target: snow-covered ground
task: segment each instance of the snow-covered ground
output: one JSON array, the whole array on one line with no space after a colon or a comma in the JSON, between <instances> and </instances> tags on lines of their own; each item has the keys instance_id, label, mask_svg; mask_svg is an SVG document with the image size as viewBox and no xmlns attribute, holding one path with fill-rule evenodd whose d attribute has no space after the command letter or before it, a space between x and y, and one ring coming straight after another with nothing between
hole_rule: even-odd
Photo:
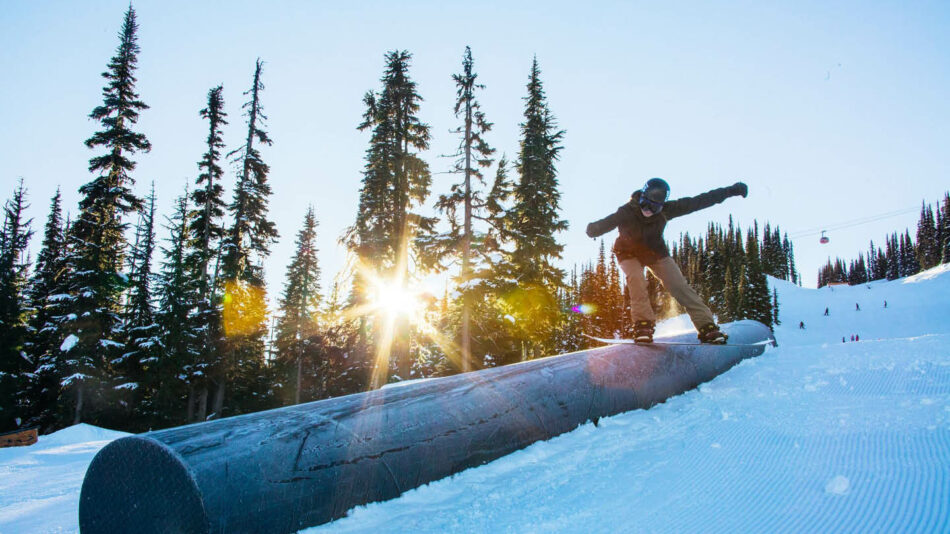
<instances>
[{"instance_id":1,"label":"snow-covered ground","mask_svg":"<svg viewBox=\"0 0 950 534\"><path fill-rule=\"evenodd\" d=\"M802 289L777 280L782 323L775 333L781 345L739 365L707 384L655 407L607 418L482 466L411 491L396 499L353 509L348 517L304 532L778 532L950 532L950 265L906 279L852 287ZM78 493L85 469L97 449L122 434L80 425L43 438L33 447L0 450L0 533L76 532ZM684 318L677 318L662 325L667 332L685 327Z\"/></svg>"}]
</instances>

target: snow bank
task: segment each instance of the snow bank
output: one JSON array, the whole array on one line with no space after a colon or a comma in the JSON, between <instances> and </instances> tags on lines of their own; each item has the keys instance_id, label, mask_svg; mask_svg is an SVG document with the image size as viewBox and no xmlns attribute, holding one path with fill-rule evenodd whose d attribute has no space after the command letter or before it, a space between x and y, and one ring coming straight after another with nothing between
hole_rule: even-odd
<instances>
[{"instance_id":1,"label":"snow bank","mask_svg":"<svg viewBox=\"0 0 950 534\"><path fill-rule=\"evenodd\" d=\"M127 434L80 423L46 436L40 436L38 442L32 446L0 449L0 532L6 534L31 533L67 533L78 532L78 504L81 485L86 470L94 455L104 446L112 440Z\"/></svg>"}]
</instances>

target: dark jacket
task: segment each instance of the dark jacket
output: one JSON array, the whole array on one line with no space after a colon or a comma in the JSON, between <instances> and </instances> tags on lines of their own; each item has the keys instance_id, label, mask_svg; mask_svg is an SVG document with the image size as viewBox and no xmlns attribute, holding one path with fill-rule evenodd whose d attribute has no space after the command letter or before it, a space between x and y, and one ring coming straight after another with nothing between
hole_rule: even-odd
<instances>
[{"instance_id":1,"label":"dark jacket","mask_svg":"<svg viewBox=\"0 0 950 534\"><path fill-rule=\"evenodd\" d=\"M646 266L670 255L663 234L667 221L717 204L732 196L743 195L745 185L737 184L732 186L712 190L694 197L686 197L666 202L661 212L648 218L643 215L639 207L640 190L634 193L629 202L619 207L616 212L587 226L587 236L598 237L618 227L619 235L612 248L619 261L631 258L638 258Z\"/></svg>"}]
</instances>

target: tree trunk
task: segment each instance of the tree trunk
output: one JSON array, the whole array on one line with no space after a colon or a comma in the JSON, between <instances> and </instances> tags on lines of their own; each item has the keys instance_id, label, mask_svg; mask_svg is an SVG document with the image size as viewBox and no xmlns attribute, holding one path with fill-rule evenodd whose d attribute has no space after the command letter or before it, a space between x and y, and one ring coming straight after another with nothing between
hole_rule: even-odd
<instances>
[{"instance_id":1,"label":"tree trunk","mask_svg":"<svg viewBox=\"0 0 950 534\"><path fill-rule=\"evenodd\" d=\"M221 419L226 390L226 378L221 378L218 382L213 401L213 415L217 418Z\"/></svg>"},{"instance_id":2,"label":"tree trunk","mask_svg":"<svg viewBox=\"0 0 950 534\"><path fill-rule=\"evenodd\" d=\"M198 401L197 421L205 421L207 417L207 405L208 389L206 385L201 388L199 392Z\"/></svg>"},{"instance_id":3,"label":"tree trunk","mask_svg":"<svg viewBox=\"0 0 950 534\"><path fill-rule=\"evenodd\" d=\"M195 412L194 408L195 404L195 389L193 384L189 384L188 389L188 394L186 414L186 422L190 423L194 422L194 418Z\"/></svg>"},{"instance_id":4,"label":"tree trunk","mask_svg":"<svg viewBox=\"0 0 950 534\"><path fill-rule=\"evenodd\" d=\"M302 358L298 355L297 361L297 365L296 388L295 393L294 404L300 404L300 399L302 371Z\"/></svg>"},{"instance_id":5,"label":"tree trunk","mask_svg":"<svg viewBox=\"0 0 950 534\"><path fill-rule=\"evenodd\" d=\"M463 294L463 303L461 333L461 372L467 372L471 370L470 330L470 308L471 304L468 289L468 284L470 276L470 263L472 220L471 181L471 158L472 130L471 101L466 99L465 144L464 217L464 227L462 239L462 261L461 280L464 285Z\"/></svg>"},{"instance_id":6,"label":"tree trunk","mask_svg":"<svg viewBox=\"0 0 950 534\"><path fill-rule=\"evenodd\" d=\"M76 395L76 405L74 415L73 425L81 423L81 417L84 404L84 391L82 385L77 388Z\"/></svg>"}]
</instances>

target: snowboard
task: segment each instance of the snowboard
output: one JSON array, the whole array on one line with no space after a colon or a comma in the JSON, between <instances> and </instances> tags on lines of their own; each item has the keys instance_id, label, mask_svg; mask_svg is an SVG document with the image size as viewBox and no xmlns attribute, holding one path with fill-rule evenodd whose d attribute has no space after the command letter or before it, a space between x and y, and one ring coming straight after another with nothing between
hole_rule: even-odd
<instances>
[{"instance_id":1,"label":"snowboard","mask_svg":"<svg viewBox=\"0 0 950 534\"><path fill-rule=\"evenodd\" d=\"M696 342L677 342L655 341L647 343L638 343L632 339L601 338L593 336L587 334L583 334L584 336L599 342L607 344L626 344L649 345L664 345L687 346L730 346L734 347L749 346L759 346L772 344L772 340L766 340L752 344L731 344L727 342L726 344L712 344Z\"/></svg>"}]
</instances>

